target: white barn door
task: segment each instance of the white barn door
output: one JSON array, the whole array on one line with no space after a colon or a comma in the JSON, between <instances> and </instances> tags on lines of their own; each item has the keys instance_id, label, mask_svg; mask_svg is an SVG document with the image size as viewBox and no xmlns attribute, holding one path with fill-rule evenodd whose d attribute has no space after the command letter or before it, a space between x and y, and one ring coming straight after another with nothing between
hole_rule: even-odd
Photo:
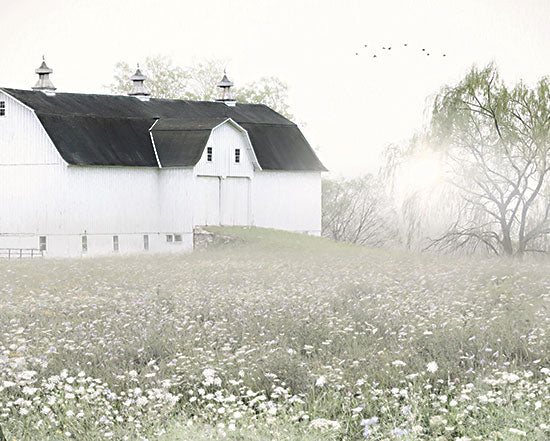
<instances>
[{"instance_id":1,"label":"white barn door","mask_svg":"<svg viewBox=\"0 0 550 441\"><path fill-rule=\"evenodd\" d=\"M230 226L243 226L250 225L250 179L245 177L228 177L221 180L221 202L220 207L221 213L221 225Z\"/></svg>"},{"instance_id":2,"label":"white barn door","mask_svg":"<svg viewBox=\"0 0 550 441\"><path fill-rule=\"evenodd\" d=\"M204 226L209 225L220 225L220 179L216 177L199 176L201 177L197 177L197 187L194 214L194 225Z\"/></svg>"}]
</instances>

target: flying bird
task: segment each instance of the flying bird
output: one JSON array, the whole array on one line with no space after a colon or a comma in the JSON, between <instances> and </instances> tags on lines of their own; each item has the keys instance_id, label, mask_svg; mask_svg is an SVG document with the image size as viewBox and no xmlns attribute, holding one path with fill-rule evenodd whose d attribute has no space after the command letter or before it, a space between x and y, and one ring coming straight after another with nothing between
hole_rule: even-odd
<instances>
[{"instance_id":1,"label":"flying bird","mask_svg":"<svg viewBox=\"0 0 550 441\"><path fill-rule=\"evenodd\" d=\"M432 54L426 50L428 49L426 48L421 48L421 50L426 56L430 56ZM392 46L382 46L381 49L390 51L392 48ZM403 43L403 47L409 47L409 43ZM372 58L378 58L378 54L374 54L373 53ZM355 52L355 56L363 55L359 52ZM441 56L445 57L448 55L445 53L440 53ZM366 48L368 47L368 44L363 44L363 47Z\"/></svg>"}]
</instances>

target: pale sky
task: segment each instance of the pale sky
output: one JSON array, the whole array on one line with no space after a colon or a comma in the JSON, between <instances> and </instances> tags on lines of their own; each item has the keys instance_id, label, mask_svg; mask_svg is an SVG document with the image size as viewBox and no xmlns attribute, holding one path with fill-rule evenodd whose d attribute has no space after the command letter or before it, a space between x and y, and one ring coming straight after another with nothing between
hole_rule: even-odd
<instances>
[{"instance_id":1,"label":"pale sky","mask_svg":"<svg viewBox=\"0 0 550 441\"><path fill-rule=\"evenodd\" d=\"M185 0L0 0L0 26L2 38L0 48L0 87L29 88L37 81L33 70L40 64L43 53L54 74L50 77L60 92L109 93L105 86L111 82L115 63L122 60L134 64L151 55L168 55L176 64L187 65L205 58L228 59L228 76L237 85L266 76L277 76L290 86L290 106L299 121L304 123L303 132L333 175L353 175L376 170L380 163L380 154L386 144L406 139L423 126L427 98L445 84L457 82L472 64L497 63L504 78L510 81L521 79L532 82L550 73L550 0L411 0L347 1Z\"/></svg>"}]
</instances>

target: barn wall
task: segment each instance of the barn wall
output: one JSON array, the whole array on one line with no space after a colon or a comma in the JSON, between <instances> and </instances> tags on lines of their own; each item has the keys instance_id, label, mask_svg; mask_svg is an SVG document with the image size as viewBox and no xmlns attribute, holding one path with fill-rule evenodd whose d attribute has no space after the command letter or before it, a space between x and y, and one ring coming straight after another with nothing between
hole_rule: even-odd
<instances>
[{"instance_id":1,"label":"barn wall","mask_svg":"<svg viewBox=\"0 0 550 441\"><path fill-rule=\"evenodd\" d=\"M159 171L159 184L155 195L159 200L159 205L158 209L159 217L159 227L160 231L192 235L193 225L193 198L194 194L193 187L194 178L192 168L177 168L173 169L163 169Z\"/></svg>"},{"instance_id":2,"label":"barn wall","mask_svg":"<svg viewBox=\"0 0 550 441\"><path fill-rule=\"evenodd\" d=\"M272 228L290 231L303 232L319 236L321 232L321 172L293 172L271 171L260 171L255 174L252 187L252 203L253 225L261 227Z\"/></svg>"},{"instance_id":3,"label":"barn wall","mask_svg":"<svg viewBox=\"0 0 550 441\"><path fill-rule=\"evenodd\" d=\"M35 165L7 166L0 165L0 248L13 247L37 248L41 234L47 237L47 251L50 256L63 256L108 254L113 252L113 235L119 236L119 254L144 251L143 235L149 235L149 252L168 252L192 249L192 227L191 196L193 175L191 170L168 170L108 167L44 166ZM182 236L182 242L166 242L166 234L178 234ZM88 238L88 253L82 253L81 238L85 234Z\"/></svg>"}]
</instances>

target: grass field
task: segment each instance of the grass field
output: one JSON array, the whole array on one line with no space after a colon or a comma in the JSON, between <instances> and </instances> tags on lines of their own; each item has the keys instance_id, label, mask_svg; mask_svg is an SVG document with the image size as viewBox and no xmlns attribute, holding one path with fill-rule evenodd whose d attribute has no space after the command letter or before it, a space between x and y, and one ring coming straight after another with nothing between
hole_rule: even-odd
<instances>
[{"instance_id":1,"label":"grass field","mask_svg":"<svg viewBox=\"0 0 550 441\"><path fill-rule=\"evenodd\" d=\"M47 440L272 440L547 440L550 436L550 262L462 259L362 248L299 235L268 230L235 228L214 230L233 239L229 244L214 243L207 249L184 255L156 255L68 260L0 261L0 424L8 441Z\"/></svg>"}]
</instances>

